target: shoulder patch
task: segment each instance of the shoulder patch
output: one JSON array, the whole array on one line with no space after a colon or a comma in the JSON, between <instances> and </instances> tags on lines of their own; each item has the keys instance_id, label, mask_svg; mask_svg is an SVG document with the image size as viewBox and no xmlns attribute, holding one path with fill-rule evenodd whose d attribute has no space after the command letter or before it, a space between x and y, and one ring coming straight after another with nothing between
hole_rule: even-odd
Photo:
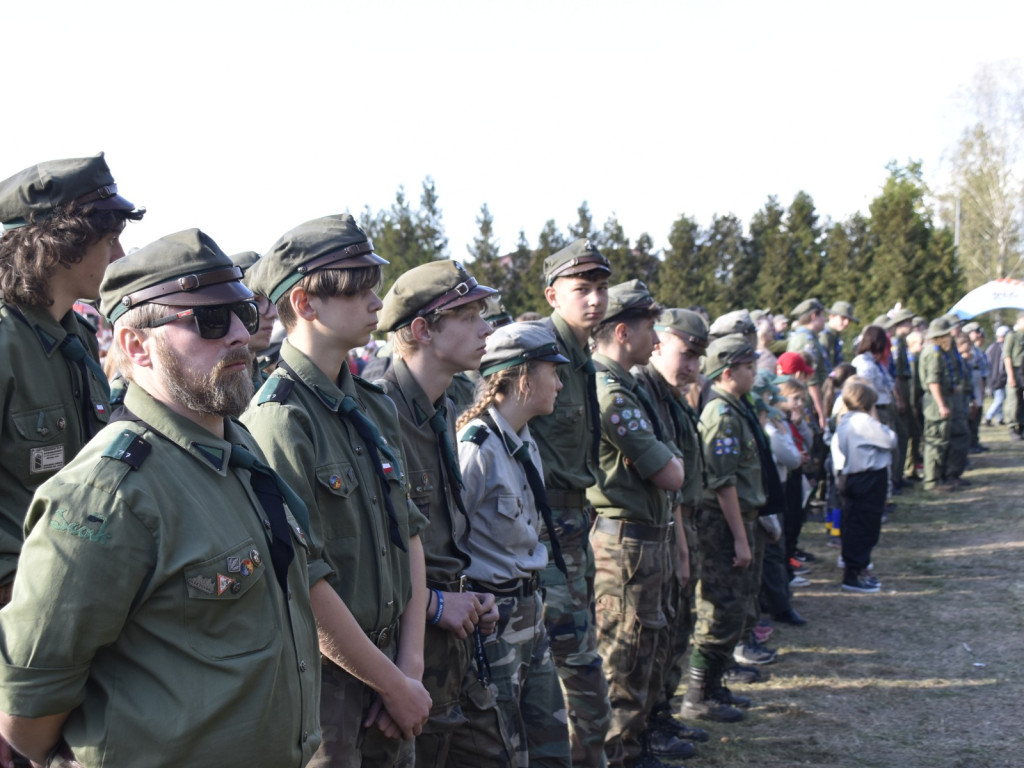
<instances>
[{"instance_id":1,"label":"shoulder patch","mask_svg":"<svg viewBox=\"0 0 1024 768\"><path fill-rule=\"evenodd\" d=\"M269 402L283 403L287 400L295 386L295 381L289 378L280 376L270 378L260 390L259 397L257 403L259 405Z\"/></svg>"},{"instance_id":2,"label":"shoulder patch","mask_svg":"<svg viewBox=\"0 0 1024 768\"><path fill-rule=\"evenodd\" d=\"M468 428L460 438L460 442L470 442L479 446L482 445L490 433L489 429L484 425L473 425Z\"/></svg>"},{"instance_id":3,"label":"shoulder patch","mask_svg":"<svg viewBox=\"0 0 1024 768\"><path fill-rule=\"evenodd\" d=\"M352 377L357 384L370 391L380 394L386 394L384 388L376 384L355 375Z\"/></svg>"},{"instance_id":4,"label":"shoulder patch","mask_svg":"<svg viewBox=\"0 0 1024 768\"><path fill-rule=\"evenodd\" d=\"M130 430L123 430L103 453L103 457L119 460L127 464L133 469L138 469L149 455L153 446L139 435Z\"/></svg>"}]
</instances>

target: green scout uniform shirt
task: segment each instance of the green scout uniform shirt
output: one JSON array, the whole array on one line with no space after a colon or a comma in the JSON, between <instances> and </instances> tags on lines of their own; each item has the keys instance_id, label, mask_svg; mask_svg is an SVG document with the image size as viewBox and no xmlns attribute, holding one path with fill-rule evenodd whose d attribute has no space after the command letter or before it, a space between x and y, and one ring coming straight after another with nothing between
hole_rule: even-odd
<instances>
[{"instance_id":1,"label":"green scout uniform shirt","mask_svg":"<svg viewBox=\"0 0 1024 768\"><path fill-rule=\"evenodd\" d=\"M1024 333L1015 330L1011 330L1004 339L1003 358L1010 358L1012 367L1015 371L1019 371L1024 364ZM1020 386L1020 382L1016 383Z\"/></svg>"},{"instance_id":2,"label":"green scout uniform shirt","mask_svg":"<svg viewBox=\"0 0 1024 768\"><path fill-rule=\"evenodd\" d=\"M455 541L462 541L469 526L457 507L443 469L443 460L437 436L428 421L440 407L446 408L447 438L455 454L454 442L456 435L453 402L445 395L435 404L430 402L402 359L396 358L384 377L377 381L396 405L401 426L402 443L407 463L411 499L422 515L430 521L421 536L426 562L426 577L430 582L439 583L456 581L469 565L469 558Z\"/></svg>"},{"instance_id":3,"label":"green scout uniform shirt","mask_svg":"<svg viewBox=\"0 0 1024 768\"><path fill-rule=\"evenodd\" d=\"M704 493L702 504L704 508L721 511L716 492L720 487L735 486L742 514L745 519L751 519L756 516L756 510L766 503L756 439L751 426L741 409L750 407L714 385L711 392L717 397L704 406L700 421L700 429L707 474L707 487Z\"/></svg>"},{"instance_id":4,"label":"green scout uniform shirt","mask_svg":"<svg viewBox=\"0 0 1024 768\"><path fill-rule=\"evenodd\" d=\"M454 375L451 383L446 393L454 405L456 417L467 410L475 402L476 382L479 378L478 374L475 380L468 372L459 372Z\"/></svg>"},{"instance_id":5,"label":"green scout uniform shirt","mask_svg":"<svg viewBox=\"0 0 1024 768\"><path fill-rule=\"evenodd\" d=\"M544 469L545 488L567 491L572 490L581 491L593 485L597 478L596 469L592 465L593 428L587 393L588 377L594 374L589 350L579 345L572 331L556 311L546 320L547 326L555 331L558 342L559 352L569 359L570 363L556 366L563 385L552 414L534 417L530 422L531 432L539 448Z\"/></svg>"},{"instance_id":6,"label":"green scout uniform shirt","mask_svg":"<svg viewBox=\"0 0 1024 768\"><path fill-rule=\"evenodd\" d=\"M826 327L819 335L818 339L824 353L827 364L829 369L833 369L838 365L843 362L843 342L840 334L830 327Z\"/></svg>"},{"instance_id":7,"label":"green scout uniform shirt","mask_svg":"<svg viewBox=\"0 0 1024 768\"><path fill-rule=\"evenodd\" d=\"M92 402L85 417L82 402L83 385L80 367L60 353L60 345L68 335L76 335L95 359L97 346L95 337L70 310L58 324L44 308L16 308L0 301L0 384L0 400L3 410L0 425L0 584L9 583L13 578L21 548L24 519L35 489L73 459L90 437L104 427L109 417L104 384L90 370L88 387Z\"/></svg>"},{"instance_id":8,"label":"green scout uniform shirt","mask_svg":"<svg viewBox=\"0 0 1024 768\"><path fill-rule=\"evenodd\" d=\"M597 375L597 389L601 412L600 462L597 485L587 490L588 499L602 516L657 526L667 525L671 521L670 494L646 480L664 467L675 455L671 447L655 437L651 419L658 416L646 412L636 392L640 385L632 374L604 355L594 354L595 363L604 368Z\"/></svg>"},{"instance_id":9,"label":"green scout uniform shirt","mask_svg":"<svg viewBox=\"0 0 1024 768\"><path fill-rule=\"evenodd\" d=\"M938 383L946 407L952 412L955 406L953 402L957 375L951 360L947 356L938 344L928 341L920 353L919 366L920 383L923 392L924 418L930 420L940 420L941 418L937 402L931 392L929 385L933 383Z\"/></svg>"},{"instance_id":10,"label":"green scout uniform shirt","mask_svg":"<svg viewBox=\"0 0 1024 768\"><path fill-rule=\"evenodd\" d=\"M391 542L387 510L381 495L381 486L369 452L350 421L338 413L343 395L352 396L399 456L400 465L389 472L391 497L404 543L421 531L427 522L408 500L404 457L400 457L401 436L394 404L380 389L352 376L347 365L342 365L338 383L333 382L304 354L284 340L280 357L296 374L279 367L249 405L242 417L274 467L309 507L311 529L310 584L326 578L345 603L363 630L369 633L386 628L399 618L412 594L409 556ZM297 382L284 401L266 399L276 391L280 378Z\"/></svg>"},{"instance_id":11,"label":"green scout uniform shirt","mask_svg":"<svg viewBox=\"0 0 1024 768\"><path fill-rule=\"evenodd\" d=\"M815 369L809 380L808 384L822 386L826 380L830 371L826 354L820 342L808 328L801 326L792 331L787 344L787 351L794 352L808 351L812 358L813 364Z\"/></svg>"},{"instance_id":12,"label":"green scout uniform shirt","mask_svg":"<svg viewBox=\"0 0 1024 768\"><path fill-rule=\"evenodd\" d=\"M642 386L646 387L656 407L665 439L677 450L684 463L685 475L684 485L676 496L676 502L694 508L699 507L703 493L703 478L704 470L698 426L700 418L683 396L679 396L651 364L633 371ZM678 404L678 409L672 406L673 402Z\"/></svg>"},{"instance_id":13,"label":"green scout uniform shirt","mask_svg":"<svg viewBox=\"0 0 1024 768\"><path fill-rule=\"evenodd\" d=\"M288 511L295 555L288 572L289 600L275 578L262 508L251 489L248 471L228 466L234 443L262 457L252 438L240 425L225 420L225 439L220 439L155 400L139 386L131 386L125 404L145 424L124 421L109 425L60 473L38 489L28 514L21 574L16 582L13 602L0 615L0 710L30 718L72 710L62 732L82 765L149 767L194 765L270 767L305 766L319 745L319 649L308 593L306 540ZM148 456L138 443L127 446L137 434L151 447Z\"/></svg>"}]
</instances>

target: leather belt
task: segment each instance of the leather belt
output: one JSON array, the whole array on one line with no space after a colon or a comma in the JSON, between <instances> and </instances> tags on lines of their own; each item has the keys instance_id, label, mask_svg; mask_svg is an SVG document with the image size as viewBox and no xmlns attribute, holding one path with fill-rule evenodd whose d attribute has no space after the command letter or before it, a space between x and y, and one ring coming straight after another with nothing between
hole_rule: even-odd
<instances>
[{"instance_id":1,"label":"leather belt","mask_svg":"<svg viewBox=\"0 0 1024 768\"><path fill-rule=\"evenodd\" d=\"M426 584L428 588L450 593L459 593L465 591L467 586L467 580L465 575L461 575L458 579L450 581L438 581L427 579Z\"/></svg>"},{"instance_id":2,"label":"leather belt","mask_svg":"<svg viewBox=\"0 0 1024 768\"><path fill-rule=\"evenodd\" d=\"M530 577L498 583L493 583L474 582L474 587L482 592L488 592L500 596L508 596L529 597L536 593L540 586L539 579L539 574L535 573Z\"/></svg>"},{"instance_id":3,"label":"leather belt","mask_svg":"<svg viewBox=\"0 0 1024 768\"><path fill-rule=\"evenodd\" d=\"M553 508L584 508L587 504L587 499L584 491L574 490L563 490L550 488L546 490L549 506Z\"/></svg>"},{"instance_id":4,"label":"leather belt","mask_svg":"<svg viewBox=\"0 0 1024 768\"><path fill-rule=\"evenodd\" d=\"M655 542L666 541L671 537L673 525L656 526L598 516L594 525L596 531L615 536L620 540L626 538Z\"/></svg>"}]
</instances>

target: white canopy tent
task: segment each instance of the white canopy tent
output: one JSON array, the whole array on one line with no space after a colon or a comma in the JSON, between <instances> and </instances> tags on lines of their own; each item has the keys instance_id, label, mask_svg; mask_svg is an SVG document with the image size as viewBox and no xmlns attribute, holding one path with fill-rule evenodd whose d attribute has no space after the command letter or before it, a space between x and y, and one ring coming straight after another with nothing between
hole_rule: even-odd
<instances>
[{"instance_id":1,"label":"white canopy tent","mask_svg":"<svg viewBox=\"0 0 1024 768\"><path fill-rule=\"evenodd\" d=\"M1014 279L1004 278L991 281L971 291L953 306L949 313L955 314L964 320L972 318L984 313L1000 309L1011 309L1024 310L1024 281Z\"/></svg>"}]
</instances>

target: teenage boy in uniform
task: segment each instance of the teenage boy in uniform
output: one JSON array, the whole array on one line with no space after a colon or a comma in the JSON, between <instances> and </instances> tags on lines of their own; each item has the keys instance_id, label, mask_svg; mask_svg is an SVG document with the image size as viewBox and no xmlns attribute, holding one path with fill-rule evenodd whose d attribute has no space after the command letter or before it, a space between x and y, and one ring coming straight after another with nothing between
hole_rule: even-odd
<instances>
[{"instance_id":1,"label":"teenage boy in uniform","mask_svg":"<svg viewBox=\"0 0 1024 768\"><path fill-rule=\"evenodd\" d=\"M556 333L560 353L571 361L557 369L563 385L553 414L533 418L530 429L539 448L545 475L544 480L568 576L562 574L551 557L541 579L545 592L545 622L568 708L573 766L603 766L604 744L610 716L606 682L592 618L594 609L594 560L588 537L592 517L585 490L596 482L598 440L600 436L600 416L596 395L594 371L588 346L591 332L603 320L608 301L609 262L589 240L578 240L545 259L545 297L554 312L544 322ZM545 529L540 536L551 552Z\"/></svg>"},{"instance_id":2,"label":"teenage boy in uniform","mask_svg":"<svg viewBox=\"0 0 1024 768\"><path fill-rule=\"evenodd\" d=\"M309 597L304 506L265 464L252 436L233 419L251 398L249 337L259 321L251 293L239 280L241 273L209 237L194 229L162 238L108 267L100 292L102 312L114 323L112 351L119 371L130 381L122 411L61 471L37 490L26 520L27 535L12 603L1 612L0 731L35 764L53 766L245 766L273 768L306 765L320 741L318 647Z\"/></svg>"},{"instance_id":3,"label":"teenage boy in uniform","mask_svg":"<svg viewBox=\"0 0 1024 768\"><path fill-rule=\"evenodd\" d=\"M853 307L851 303L843 301L836 301L828 311L827 325L819 335L819 341L825 355L827 365L829 370L844 362L842 333L844 333L850 324L858 322L853 313Z\"/></svg>"},{"instance_id":4,"label":"teenage boy in uniform","mask_svg":"<svg viewBox=\"0 0 1024 768\"><path fill-rule=\"evenodd\" d=\"M96 300L106 266L125 255L119 237L127 222L141 219L145 211L118 195L116 185L102 154L91 157L41 162L0 183L0 361L0 520L0 608L9 601L21 547L25 514L35 489L73 459L85 444L106 425L109 415L109 387L99 363L95 329L72 310L76 300Z\"/></svg>"},{"instance_id":5,"label":"teenage boy in uniform","mask_svg":"<svg viewBox=\"0 0 1024 768\"><path fill-rule=\"evenodd\" d=\"M416 741L416 763L429 766L468 765L486 756L490 765L506 765L511 756L477 754L469 729L460 728L471 714L475 719L490 718L495 729L499 729L493 691L476 665L480 633L489 634L497 619L494 595L467 590L464 573L471 562L462 543L469 529L461 497L462 485L455 445L455 405L445 393L456 373L478 368L492 329L482 315L484 298L497 292L476 282L458 261L440 260L418 266L400 276L384 298L378 330L392 334L393 363L377 383L397 405L404 450L407 459L412 501L429 522L421 535L425 559L427 591L423 681L433 701L430 718Z\"/></svg>"},{"instance_id":6,"label":"teenage boy in uniform","mask_svg":"<svg viewBox=\"0 0 1024 768\"><path fill-rule=\"evenodd\" d=\"M668 581L673 578L669 547L677 547L671 501L684 483L684 463L666 441L652 400L629 370L647 364L658 338L653 326L661 310L642 281L634 280L610 288L608 313L594 333L598 396L601 412L600 462L597 485L588 490L588 497L598 513L591 536L597 572L595 588L598 649L604 660L612 713L605 749L609 766L656 768L662 765L651 749L648 722L655 704L661 703L663 664L668 655L669 632L666 614ZM666 739L658 738L659 754L680 760L696 753L694 745L670 735Z\"/></svg>"},{"instance_id":7,"label":"teenage boy in uniform","mask_svg":"<svg viewBox=\"0 0 1024 768\"><path fill-rule=\"evenodd\" d=\"M807 352L812 356L814 371L808 384L808 390L818 416L817 420L820 431L824 431L828 414L824 413L822 387L830 372L826 353L819 340L819 335L824 330L826 321L823 306L817 298L811 298L800 303L790 314L796 321L789 337L786 352Z\"/></svg>"},{"instance_id":8,"label":"teenage boy in uniform","mask_svg":"<svg viewBox=\"0 0 1024 768\"><path fill-rule=\"evenodd\" d=\"M761 429L747 396L755 382L757 353L743 338L729 336L714 341L708 346L706 366L715 398L703 408L700 425L707 484L703 496L698 529L702 559L701 581L697 599L698 616L690 663L690 676L681 712L684 717L731 723L742 719L742 712L732 705L750 704L733 696L722 683L722 675L741 637L753 587L750 569L758 509L766 502L755 428Z\"/></svg>"},{"instance_id":9,"label":"teenage boy in uniform","mask_svg":"<svg viewBox=\"0 0 1024 768\"><path fill-rule=\"evenodd\" d=\"M286 233L264 254L257 272L257 290L274 301L289 337L282 343L280 365L252 400L243 419L275 468L295 490L309 508L312 548L310 565L311 598L320 636L323 682L320 704L324 742L310 766L406 766L414 761L412 737L418 734L429 713L430 697L420 681L423 670L423 630L427 596L420 534L427 522L407 497L408 482L399 421L393 402L379 388L351 375L347 362L349 350L365 344L377 326L382 259L352 217L344 213L307 222Z\"/></svg>"}]
</instances>

